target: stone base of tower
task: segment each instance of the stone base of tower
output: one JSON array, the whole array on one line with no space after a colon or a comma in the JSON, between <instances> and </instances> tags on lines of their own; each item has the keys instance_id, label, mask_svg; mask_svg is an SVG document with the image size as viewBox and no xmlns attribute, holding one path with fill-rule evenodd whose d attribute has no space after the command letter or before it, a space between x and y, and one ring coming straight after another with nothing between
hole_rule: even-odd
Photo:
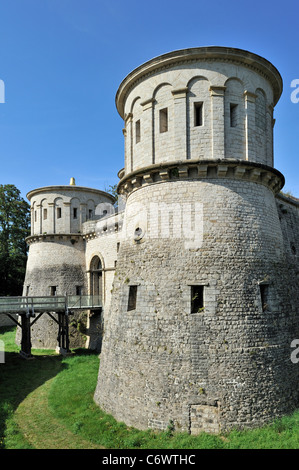
<instances>
[{"instance_id":1,"label":"stone base of tower","mask_svg":"<svg viewBox=\"0 0 299 470\"><path fill-rule=\"evenodd\" d=\"M211 287L209 295L213 295L212 290L216 293L218 307L214 315L203 312L196 314L187 314L181 301L184 287L180 290L180 279L175 283L170 280L167 287L163 288L163 282L153 283L142 296L139 305L147 306L133 315L122 310L116 321L117 304L115 304L101 355L99 378L95 395L95 400L103 410L129 425L141 429L151 428L165 431L171 422L177 431L186 431L195 434L201 431L217 432L238 428L252 428L261 426L291 412L299 405L297 364L292 364L290 344L299 333L294 308L283 312L258 312L253 302L245 300L242 308L238 306L241 295L259 297L254 282L244 283L246 276L242 263L236 264L236 270L230 274L234 280L242 278L239 291L234 289L225 275L221 275L221 267L215 266L220 275L216 284ZM234 300L226 304L222 287L232 288ZM287 280L287 268L277 264L273 268L272 275L276 270ZM168 291L167 305L159 302L158 297L166 297ZM150 307L154 296L158 300ZM116 284L116 291L122 288ZM160 280L164 277L160 270ZM128 277L134 273L126 272ZM261 273L265 271L261 265Z\"/></svg>"},{"instance_id":2,"label":"stone base of tower","mask_svg":"<svg viewBox=\"0 0 299 470\"><path fill-rule=\"evenodd\" d=\"M166 182L159 185L149 185L134 192L129 196L126 210L127 226L133 230L121 243L110 308L102 348L98 382L94 398L100 407L120 421L140 429L151 428L165 430L172 422L176 430L187 431L195 434L201 431L216 432L237 428L251 428L263 425L299 407L298 380L298 367L291 362L291 342L299 333L297 308L299 287L295 267L286 262L280 225L273 193L265 186L256 183L226 179L221 181L188 181ZM164 212L168 201L176 201L179 207L187 209L183 204L192 203L192 199L203 204L203 221L202 244L188 248L187 238L171 237L150 237L156 217L136 218L136 211L129 208L143 205L150 212L151 205L162 200ZM178 213L168 218L165 211L160 219L164 224L167 218L171 234L183 219ZM193 299L203 292L203 302L194 310Z\"/></svg>"}]
</instances>

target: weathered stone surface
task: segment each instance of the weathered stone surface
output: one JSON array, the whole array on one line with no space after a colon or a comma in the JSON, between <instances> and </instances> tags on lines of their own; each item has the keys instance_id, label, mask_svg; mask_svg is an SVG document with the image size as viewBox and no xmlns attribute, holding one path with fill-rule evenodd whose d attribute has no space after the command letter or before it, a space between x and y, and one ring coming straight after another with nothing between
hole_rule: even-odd
<instances>
[{"instance_id":1,"label":"weathered stone surface","mask_svg":"<svg viewBox=\"0 0 299 470\"><path fill-rule=\"evenodd\" d=\"M299 302L299 200L279 194L284 182L284 176L273 167L273 109L283 91L279 72L266 60L248 52L235 49L211 47L176 51L152 60L135 70L124 79L117 93L116 104L125 125L125 167L119 173L118 191L125 207L119 214L107 213L87 220L87 216L97 203L112 201L105 193L94 190L59 187L41 188L30 193L33 221L24 295L49 295L49 286L57 286L57 293L75 294L77 286L82 286L82 293L92 293L95 275L100 271L98 288L103 298L104 316L88 316L86 334L89 347L100 349L104 331L98 382L94 398L102 408L127 424L142 428L166 429L171 424L177 430L217 432L235 427L256 427L289 412L299 405L298 365L291 362L291 341L299 336L298 308ZM46 317L33 326L33 347L56 347L56 326ZM74 329L78 332L79 319L74 317ZM78 337L73 337L73 344L78 344ZM63 209L64 219L58 218Z\"/></svg>"},{"instance_id":2,"label":"weathered stone surface","mask_svg":"<svg viewBox=\"0 0 299 470\"><path fill-rule=\"evenodd\" d=\"M249 182L215 180L207 183L193 181L188 183L188 192L185 191L186 182L166 183L144 187L130 195L127 205L141 203L150 211L149 206L156 202L170 203L174 200L183 206L183 202L201 201L203 205L203 243L199 249L185 249L185 239L153 239L145 234L142 244L136 244L132 238L122 242L118 257L117 272L114 281L111 307L106 326L98 384L95 399L107 411L128 424L144 428L151 426L165 429L170 421L174 421L177 429L189 430L197 427L190 420L189 407L193 405L217 406L218 425L222 429L238 426L253 426L290 411L297 405L298 371L290 359L291 340L299 335L298 320L298 284L289 278L296 279L296 267L286 262L284 244L273 193L264 186ZM191 284L204 284L204 309L196 314L191 314ZM269 309L263 312L259 284L265 280L269 283ZM137 284L138 288L136 310L127 312L129 286ZM147 220L147 233L151 232L151 220ZM175 227L179 219L174 219L170 231ZM167 214L161 213L161 221L165 220ZM133 228L134 217L127 224ZM199 427L205 426L202 420ZM213 426L207 426L209 432Z\"/></svg>"},{"instance_id":3,"label":"weathered stone surface","mask_svg":"<svg viewBox=\"0 0 299 470\"><path fill-rule=\"evenodd\" d=\"M284 183L282 175L272 170L273 108L281 92L280 76L272 65L243 51L206 48L167 54L136 69L122 83L117 94L118 110L125 120L125 166L118 188L127 198L123 238L118 255L109 315L106 322L99 377L95 397L97 403L116 418L139 428L166 429L170 422L179 430L216 432L234 427L254 427L291 411L298 405L298 370L290 359L292 338L298 337L298 202L285 211L276 195ZM202 285L204 296L196 314L192 312L192 293L195 285ZM128 308L131 286L138 286L135 309ZM202 104L201 125L195 125L195 105ZM159 125L161 113L168 116L167 131ZM134 132L137 119L141 137L137 142ZM140 177L138 188L131 183ZM203 221L196 225L197 215ZM292 204L284 200L283 205Z\"/></svg>"}]
</instances>

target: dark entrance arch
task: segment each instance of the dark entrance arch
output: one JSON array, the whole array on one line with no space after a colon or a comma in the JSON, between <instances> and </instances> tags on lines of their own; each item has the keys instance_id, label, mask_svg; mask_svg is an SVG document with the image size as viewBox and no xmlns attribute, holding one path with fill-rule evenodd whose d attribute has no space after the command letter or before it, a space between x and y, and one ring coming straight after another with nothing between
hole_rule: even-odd
<instances>
[{"instance_id":1,"label":"dark entrance arch","mask_svg":"<svg viewBox=\"0 0 299 470\"><path fill-rule=\"evenodd\" d=\"M90 295L99 296L101 301L103 300L103 270L102 263L99 257L98 256L94 256L91 261L90 266Z\"/></svg>"},{"instance_id":2,"label":"dark entrance arch","mask_svg":"<svg viewBox=\"0 0 299 470\"><path fill-rule=\"evenodd\" d=\"M103 267L102 262L99 256L94 256L90 262L89 273L89 293L94 296L98 296L97 300L99 304L103 305L104 299L104 289L103 285L104 283L103 274L104 270ZM89 348L96 350L99 352L101 351L102 338L103 330L103 310L101 311L97 310L97 311L90 310L89 315L89 325L88 329L89 341Z\"/></svg>"}]
</instances>

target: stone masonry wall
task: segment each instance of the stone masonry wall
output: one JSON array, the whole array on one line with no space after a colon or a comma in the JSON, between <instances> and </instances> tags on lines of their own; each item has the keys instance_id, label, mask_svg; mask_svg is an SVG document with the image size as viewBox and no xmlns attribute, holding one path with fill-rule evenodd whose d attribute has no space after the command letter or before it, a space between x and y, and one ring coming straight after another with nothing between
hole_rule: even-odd
<instances>
[{"instance_id":1,"label":"stone masonry wall","mask_svg":"<svg viewBox=\"0 0 299 470\"><path fill-rule=\"evenodd\" d=\"M273 139L273 92L268 80L245 66L221 62L199 61L188 66L182 64L153 72L129 90L125 105L125 173L156 163L194 158L235 158L272 165L273 161L272 143ZM201 125L196 126L194 120L195 106L198 102L203 104L203 117ZM161 132L160 125L160 110L168 108L168 130ZM231 122L231 105L237 105L235 123ZM136 142L136 121L140 124L140 141Z\"/></svg>"},{"instance_id":2,"label":"stone masonry wall","mask_svg":"<svg viewBox=\"0 0 299 470\"><path fill-rule=\"evenodd\" d=\"M69 234L71 233L76 234L81 232L81 227L83 223L90 219L94 219L98 205L112 202L112 197L102 191L76 186L54 186L46 188L42 188L33 191L28 194L31 204L31 235L46 234Z\"/></svg>"},{"instance_id":3,"label":"stone masonry wall","mask_svg":"<svg viewBox=\"0 0 299 470\"><path fill-rule=\"evenodd\" d=\"M36 296L47 296L51 295L51 288L56 286L56 291L55 295L76 295L76 286L82 286L84 289L86 284L85 261L85 248L82 237L77 237L76 241L70 237L61 235L60 239L49 236L45 237L39 242L35 242L30 245L24 286L23 295ZM47 314L43 314L31 328L32 348L42 348L55 349L57 345L57 340L58 326ZM70 329L70 337L71 347L81 347L85 345L86 338L77 330L77 321L82 315L80 313L70 317L70 321L76 326ZM20 340L20 332L18 330L17 339L18 343Z\"/></svg>"},{"instance_id":4,"label":"stone masonry wall","mask_svg":"<svg viewBox=\"0 0 299 470\"><path fill-rule=\"evenodd\" d=\"M137 189L129 196L126 212L127 216L128 238L122 242L119 252L110 313L107 321L95 400L104 409L129 425L145 429L149 427L165 429L172 420L177 430L216 429L229 429L233 427L254 427L291 411L298 405L298 371L290 359L290 343L299 334L298 319L298 288L294 268L286 262L282 232L273 193L258 183L223 180L165 182ZM149 215L153 203L173 204L174 200L180 205L188 203L201 202L203 210L203 242L200 248L186 248L186 240L179 237L162 237L163 220L169 220L170 233L177 232L181 220L177 214L168 218L163 205L158 232L155 226L157 218L136 218L136 211L129 208L136 204L143 206ZM204 286L204 308L197 313L191 313L191 288L194 284ZM137 286L136 309L127 309L130 286ZM137 224L146 233L138 243L133 239ZM261 285L267 285L267 307L262 304ZM203 407L213 425L207 426L199 410ZM151 238L150 233L159 235Z\"/></svg>"},{"instance_id":5,"label":"stone masonry wall","mask_svg":"<svg viewBox=\"0 0 299 470\"><path fill-rule=\"evenodd\" d=\"M100 350L102 340L102 336L106 326L107 318L109 314L112 286L115 273L117 266L117 261L118 251L121 241L121 216L115 215L101 220L88 223L83 226L84 237L86 241L85 259L87 276L87 291L90 292L90 283L89 274L94 257L98 257L101 261L102 268L101 285L103 310L100 316L95 314L89 318L87 333L89 338L88 347Z\"/></svg>"}]
</instances>

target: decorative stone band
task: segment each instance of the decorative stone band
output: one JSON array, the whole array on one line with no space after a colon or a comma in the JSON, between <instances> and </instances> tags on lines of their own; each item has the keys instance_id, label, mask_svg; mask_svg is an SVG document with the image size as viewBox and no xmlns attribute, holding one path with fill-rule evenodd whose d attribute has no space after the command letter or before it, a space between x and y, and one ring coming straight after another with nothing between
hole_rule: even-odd
<instances>
[{"instance_id":1,"label":"decorative stone band","mask_svg":"<svg viewBox=\"0 0 299 470\"><path fill-rule=\"evenodd\" d=\"M265 165L257 163L240 160L230 159L208 160L199 160L191 159L189 160L168 162L161 164L154 164L132 172L126 175L119 181L117 190L119 194L127 196L133 191L146 185L178 180L198 180L221 179L225 178L242 180L262 184L272 190L275 194L279 192L284 185L285 181L284 176L277 170Z\"/></svg>"},{"instance_id":2,"label":"decorative stone band","mask_svg":"<svg viewBox=\"0 0 299 470\"><path fill-rule=\"evenodd\" d=\"M26 238L26 242L28 245L38 242L69 241L73 244L77 243L78 241L82 240L82 235L77 233L75 234L57 234L46 233L42 234L35 234L30 236Z\"/></svg>"}]
</instances>

